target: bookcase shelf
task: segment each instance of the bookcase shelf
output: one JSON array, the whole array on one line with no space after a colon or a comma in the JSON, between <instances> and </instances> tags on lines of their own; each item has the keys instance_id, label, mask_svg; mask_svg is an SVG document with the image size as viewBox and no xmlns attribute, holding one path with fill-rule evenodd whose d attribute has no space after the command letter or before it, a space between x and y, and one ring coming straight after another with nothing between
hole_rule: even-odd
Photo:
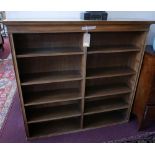
<instances>
[{"instance_id":1,"label":"bookcase shelf","mask_svg":"<svg viewBox=\"0 0 155 155\"><path fill-rule=\"evenodd\" d=\"M29 124L32 123L36 123L43 122L47 121L56 120L67 118L75 117L77 116L81 116L80 103L76 104L61 105L57 105L53 106L52 104L47 104L43 106L35 106L27 107L26 110L28 122Z\"/></svg>"},{"instance_id":2,"label":"bookcase shelf","mask_svg":"<svg viewBox=\"0 0 155 155\"><path fill-rule=\"evenodd\" d=\"M82 76L80 72L75 70L70 70L68 71L60 71L46 72L36 73L24 74L23 77L23 81L21 81L21 85L23 86L25 85L42 84L46 83L59 82L71 81L82 80Z\"/></svg>"},{"instance_id":3,"label":"bookcase shelf","mask_svg":"<svg viewBox=\"0 0 155 155\"><path fill-rule=\"evenodd\" d=\"M29 124L29 129L31 138L32 137L39 137L48 136L57 135L61 133L61 134L64 133L73 132L71 131L79 130L80 128L80 117L75 117L73 118L57 120L46 122L31 124Z\"/></svg>"},{"instance_id":4,"label":"bookcase shelf","mask_svg":"<svg viewBox=\"0 0 155 155\"><path fill-rule=\"evenodd\" d=\"M27 138L33 138L58 135L72 132L81 131L127 122L129 119L141 65L143 57L146 34L148 31L148 23L138 22L118 22L98 21L50 22L23 22L8 22L8 28L11 45L16 76L23 115ZM83 29L84 26L96 26L95 30L89 30L90 36L90 47L83 47L83 36L85 32Z\"/></svg>"},{"instance_id":5,"label":"bookcase shelf","mask_svg":"<svg viewBox=\"0 0 155 155\"><path fill-rule=\"evenodd\" d=\"M85 116L85 128L92 128L96 127L105 126L112 124L115 124L127 121L127 120L126 114L127 110L122 109L124 110L117 110L109 112L105 112L97 114L93 114L92 116L92 114L88 115Z\"/></svg>"},{"instance_id":6,"label":"bookcase shelf","mask_svg":"<svg viewBox=\"0 0 155 155\"><path fill-rule=\"evenodd\" d=\"M89 48L88 53L89 54L106 53L104 54L112 53L116 53L131 52L138 52L141 50L137 47L132 45L124 45L126 46L120 45L122 46L118 45L113 45L111 46L98 46Z\"/></svg>"},{"instance_id":7,"label":"bookcase shelf","mask_svg":"<svg viewBox=\"0 0 155 155\"><path fill-rule=\"evenodd\" d=\"M91 98L98 97L107 96L111 96L120 94L124 94L129 93L131 92L130 88L126 87L128 86L122 85L121 87L121 84L119 84L115 86L111 85L113 86L104 87L104 90L103 87L92 87L88 88L88 90L86 94L86 97L84 98Z\"/></svg>"},{"instance_id":8,"label":"bookcase shelf","mask_svg":"<svg viewBox=\"0 0 155 155\"><path fill-rule=\"evenodd\" d=\"M83 54L83 51L80 45L81 45L82 37L83 37L82 33L57 33L59 34L51 33L42 33L41 35L36 33L31 34L33 33L28 34L15 34L13 35L15 44L16 44L15 48L16 50L16 54L17 58L33 57L48 56L74 55L78 55Z\"/></svg>"},{"instance_id":9,"label":"bookcase shelf","mask_svg":"<svg viewBox=\"0 0 155 155\"><path fill-rule=\"evenodd\" d=\"M129 105L128 104L123 98L119 97L114 97L116 98L100 99L98 101L98 99L87 101L86 100L85 107L85 113L83 114L88 115L98 113L111 111L115 110L124 109L128 108Z\"/></svg>"},{"instance_id":10,"label":"bookcase shelf","mask_svg":"<svg viewBox=\"0 0 155 155\"><path fill-rule=\"evenodd\" d=\"M85 98L90 98L106 96L111 96L120 94L124 94L132 92L131 91L131 89L128 85L128 80L131 78L129 77L112 77L108 78L92 79L87 80L86 85L86 94Z\"/></svg>"},{"instance_id":11,"label":"bookcase shelf","mask_svg":"<svg viewBox=\"0 0 155 155\"><path fill-rule=\"evenodd\" d=\"M66 89L64 90L49 91L39 92L33 93L33 96L30 92L29 95L27 92L26 96L27 98L25 100L25 105L31 105L40 104L47 103L64 101L68 101L78 99L82 98L81 97L80 93L78 93L76 89Z\"/></svg>"},{"instance_id":12,"label":"bookcase shelf","mask_svg":"<svg viewBox=\"0 0 155 155\"><path fill-rule=\"evenodd\" d=\"M104 68L92 68L87 70L87 75L86 79L94 79L99 78L112 77L123 76L134 75L135 73L136 72L128 67L106 67Z\"/></svg>"},{"instance_id":13,"label":"bookcase shelf","mask_svg":"<svg viewBox=\"0 0 155 155\"><path fill-rule=\"evenodd\" d=\"M83 54L82 50L81 49L77 47L78 48L74 47L62 47L64 48L59 47L55 48L57 47L53 48L30 48L18 49L18 51L21 51L21 54L19 54L18 53L17 58L24 58L33 57L48 56L59 56L63 55L61 56L66 55L79 55Z\"/></svg>"}]
</instances>

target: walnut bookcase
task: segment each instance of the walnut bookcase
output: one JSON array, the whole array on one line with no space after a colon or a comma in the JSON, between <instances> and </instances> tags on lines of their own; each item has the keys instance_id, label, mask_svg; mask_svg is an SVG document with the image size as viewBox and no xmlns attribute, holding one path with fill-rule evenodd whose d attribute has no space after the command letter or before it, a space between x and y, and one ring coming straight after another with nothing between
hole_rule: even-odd
<instances>
[{"instance_id":1,"label":"walnut bookcase","mask_svg":"<svg viewBox=\"0 0 155 155\"><path fill-rule=\"evenodd\" d=\"M129 118L137 83L143 57L146 36L151 22L139 21L140 22L132 21L65 21L54 22L50 21L4 21L8 28L12 51L14 64L24 120L27 137L30 138L56 135L66 133L86 130L126 122L130 119ZM83 47L83 35L86 31L81 28L88 26L96 26L95 29L89 30L91 35L90 48Z\"/></svg>"}]
</instances>

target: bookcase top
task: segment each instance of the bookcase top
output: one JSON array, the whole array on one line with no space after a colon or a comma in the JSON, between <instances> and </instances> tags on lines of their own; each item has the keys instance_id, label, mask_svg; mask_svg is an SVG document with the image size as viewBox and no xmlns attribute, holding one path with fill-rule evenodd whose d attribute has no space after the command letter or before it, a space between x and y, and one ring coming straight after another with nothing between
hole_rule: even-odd
<instances>
[{"instance_id":1,"label":"bookcase top","mask_svg":"<svg viewBox=\"0 0 155 155\"><path fill-rule=\"evenodd\" d=\"M72 19L45 19L47 18L41 19L26 19L22 18L24 19L12 19L4 20L3 23L7 25L27 25L27 24L29 25L34 24L32 25L41 24L54 24L52 25L59 24L71 24L75 25L82 24L155 24L155 21L152 21L144 19L128 18L130 19L124 18L116 19L100 20L88 20Z\"/></svg>"},{"instance_id":2,"label":"bookcase top","mask_svg":"<svg viewBox=\"0 0 155 155\"><path fill-rule=\"evenodd\" d=\"M42 19L44 20L38 19L16 19L13 19L9 20L2 21L7 27L9 33L43 33L70 32L83 32L87 31L92 32L98 32L122 31L149 31L150 26L151 24L155 24L155 21L144 20L136 19L108 19L107 21L99 20L90 20L92 21L84 20L74 20L76 19L71 20L67 20L63 19L63 20L58 19L60 20Z\"/></svg>"}]
</instances>

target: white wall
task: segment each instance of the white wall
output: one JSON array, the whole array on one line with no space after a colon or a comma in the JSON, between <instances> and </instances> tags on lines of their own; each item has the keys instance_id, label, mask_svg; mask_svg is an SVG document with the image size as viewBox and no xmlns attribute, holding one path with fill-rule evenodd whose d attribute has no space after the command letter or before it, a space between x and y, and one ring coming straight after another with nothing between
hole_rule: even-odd
<instances>
[{"instance_id":1,"label":"white wall","mask_svg":"<svg viewBox=\"0 0 155 155\"><path fill-rule=\"evenodd\" d=\"M65 19L63 18L68 19L80 19L80 10L79 12L77 11L58 11L60 12L56 11L42 11L44 12L38 11L6 11L6 17L9 19L22 19L20 18L28 19L26 18L31 19Z\"/></svg>"},{"instance_id":2,"label":"white wall","mask_svg":"<svg viewBox=\"0 0 155 155\"><path fill-rule=\"evenodd\" d=\"M34 11L7 11L6 14L6 18L9 19L32 19L30 20L37 19L72 19L80 19L80 11L58 11L53 12L51 11L46 11L42 12L38 11L32 12ZM155 11L108 11L108 18L139 18L143 20L154 20L155 22ZM153 40L153 39L155 36L155 25L152 25L150 29L149 36L148 34L147 44L152 44Z\"/></svg>"}]
</instances>

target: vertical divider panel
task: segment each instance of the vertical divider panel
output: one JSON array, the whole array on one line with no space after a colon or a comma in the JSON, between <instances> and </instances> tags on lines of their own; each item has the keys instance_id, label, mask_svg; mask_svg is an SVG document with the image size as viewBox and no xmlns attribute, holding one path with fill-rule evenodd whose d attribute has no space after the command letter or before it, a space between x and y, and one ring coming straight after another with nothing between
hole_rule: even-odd
<instances>
[{"instance_id":1,"label":"vertical divider panel","mask_svg":"<svg viewBox=\"0 0 155 155\"><path fill-rule=\"evenodd\" d=\"M12 56L14 67L14 69L16 77L17 86L19 93L20 100L21 102L21 106L23 114L24 121L26 133L28 138L29 136L29 132L27 122L26 114L24 106L23 96L22 93L20 80L19 75L17 63L15 51L14 43L12 34L9 34L10 45L11 45Z\"/></svg>"},{"instance_id":2,"label":"vertical divider panel","mask_svg":"<svg viewBox=\"0 0 155 155\"><path fill-rule=\"evenodd\" d=\"M82 80L83 78L81 85L82 98L81 103L81 128L83 128L84 120L84 113L85 99L85 93L86 79L86 67L87 53L87 48L85 47L83 47L84 55L83 53L82 60L81 68L82 74Z\"/></svg>"}]
</instances>

